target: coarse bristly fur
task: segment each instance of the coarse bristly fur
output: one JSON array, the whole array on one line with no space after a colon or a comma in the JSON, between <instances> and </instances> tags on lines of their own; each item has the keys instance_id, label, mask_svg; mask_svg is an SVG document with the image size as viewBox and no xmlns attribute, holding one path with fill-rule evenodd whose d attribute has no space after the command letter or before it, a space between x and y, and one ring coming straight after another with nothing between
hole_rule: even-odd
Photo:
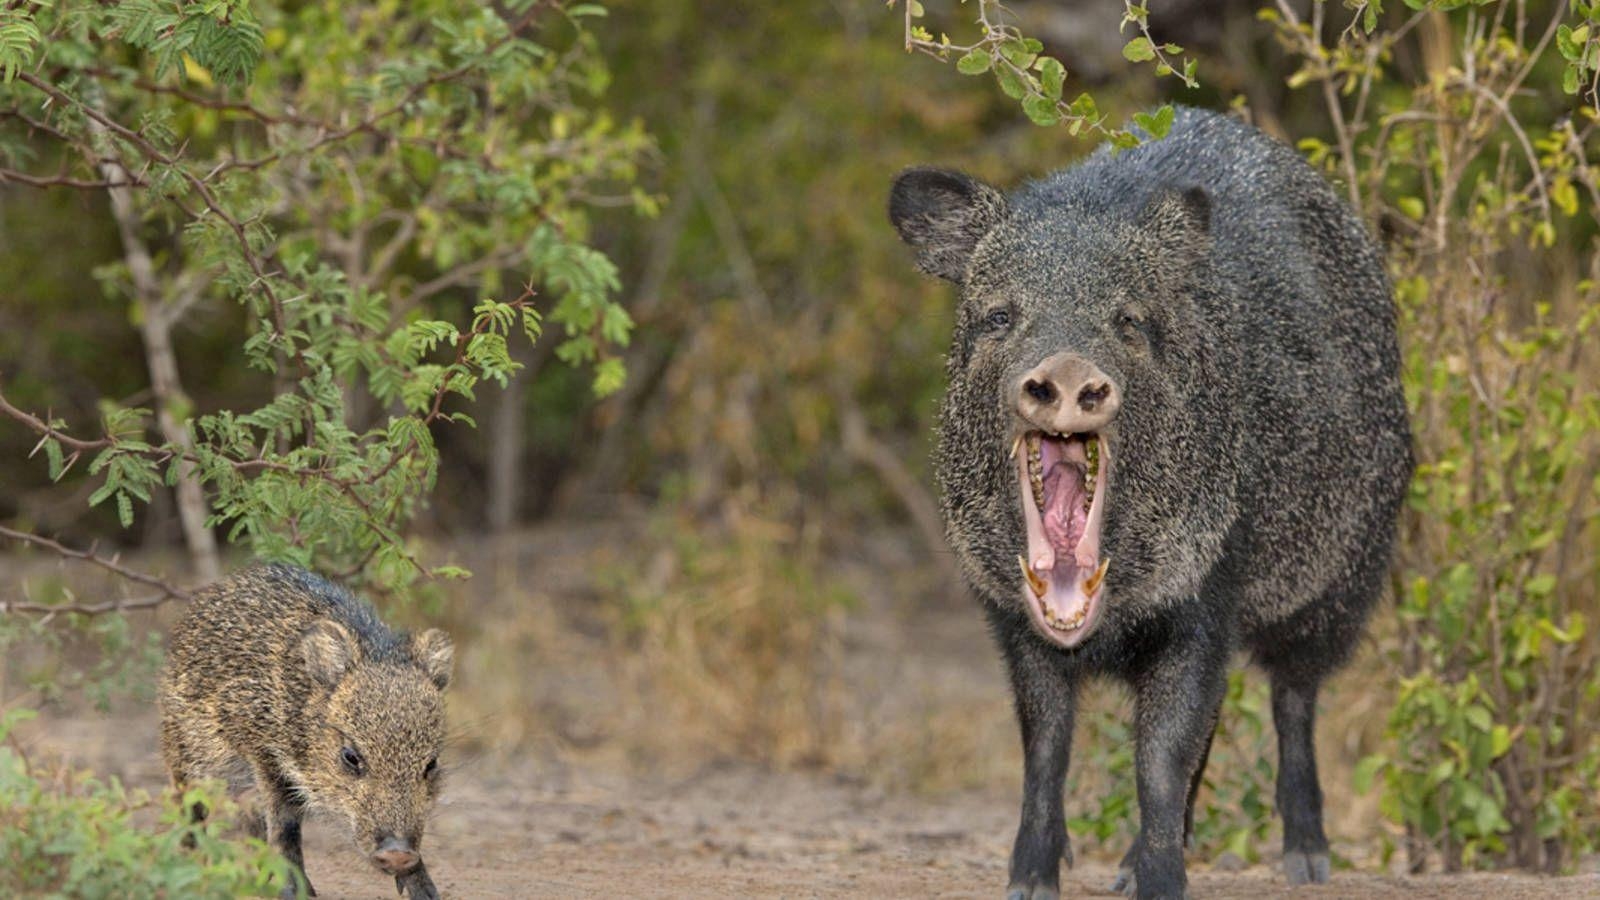
<instances>
[{"instance_id":1,"label":"coarse bristly fur","mask_svg":"<svg viewBox=\"0 0 1600 900\"><path fill-rule=\"evenodd\" d=\"M416 900L439 896L421 860L422 831L442 785L438 757L446 737L443 692L452 674L453 649L448 635L435 628L414 635L389 629L368 603L314 574L286 565L255 567L199 591L171 635L160 691L163 756L175 787L201 777L250 777L259 791L270 839L302 874L301 819L310 807L331 811L349 822L357 848L395 878L400 891Z\"/></svg>"},{"instance_id":2,"label":"coarse bristly fur","mask_svg":"<svg viewBox=\"0 0 1600 900\"><path fill-rule=\"evenodd\" d=\"M1107 152L1006 194L961 173L920 167L901 173L890 194L890 218L923 269L961 287L936 456L948 536L1009 665L1025 752L1023 811L1011 861L1009 898L1056 898L1059 861L1070 852L1061 807L1077 687L1091 675L1111 675L1132 687L1141 829L1115 886L1140 897L1182 897L1186 892L1183 849L1232 654L1243 649L1268 672L1279 747L1277 805L1284 822L1284 867L1291 883L1325 882L1330 868L1313 747L1314 701L1323 678L1346 661L1386 583L1400 505L1413 467L1391 295L1379 250L1356 216L1294 151L1246 125L1213 113L1181 108L1168 136L1115 155ZM1016 384L1030 368L1063 351L1088 359L1114 383L1122 398L1115 420L1099 433L1112 460L1101 548L1109 562L1100 626L1072 650L1045 641L1025 613L1017 559L1026 546L1017 473L1006 452L1017 429Z\"/></svg>"}]
</instances>

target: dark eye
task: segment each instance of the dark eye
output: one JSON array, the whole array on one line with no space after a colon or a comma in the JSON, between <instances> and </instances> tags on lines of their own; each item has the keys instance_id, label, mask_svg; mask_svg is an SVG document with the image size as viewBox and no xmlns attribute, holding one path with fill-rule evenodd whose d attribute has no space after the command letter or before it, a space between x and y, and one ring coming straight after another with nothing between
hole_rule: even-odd
<instances>
[{"instance_id":1,"label":"dark eye","mask_svg":"<svg viewBox=\"0 0 1600 900\"><path fill-rule=\"evenodd\" d=\"M1117 328L1124 336L1131 337L1144 327L1144 318L1136 312L1125 310L1118 314L1116 321Z\"/></svg>"},{"instance_id":2,"label":"dark eye","mask_svg":"<svg viewBox=\"0 0 1600 900\"><path fill-rule=\"evenodd\" d=\"M433 778L438 772L438 763L436 758L429 760L423 772L423 778L426 780Z\"/></svg>"},{"instance_id":3,"label":"dark eye","mask_svg":"<svg viewBox=\"0 0 1600 900\"><path fill-rule=\"evenodd\" d=\"M365 766L360 753L353 748L346 746L340 752L340 761L344 769L350 774L358 777L364 774Z\"/></svg>"},{"instance_id":4,"label":"dark eye","mask_svg":"<svg viewBox=\"0 0 1600 900\"><path fill-rule=\"evenodd\" d=\"M1008 308L998 308L988 313L983 320L987 331L1002 331L1009 327L1011 320L1011 314Z\"/></svg>"}]
</instances>

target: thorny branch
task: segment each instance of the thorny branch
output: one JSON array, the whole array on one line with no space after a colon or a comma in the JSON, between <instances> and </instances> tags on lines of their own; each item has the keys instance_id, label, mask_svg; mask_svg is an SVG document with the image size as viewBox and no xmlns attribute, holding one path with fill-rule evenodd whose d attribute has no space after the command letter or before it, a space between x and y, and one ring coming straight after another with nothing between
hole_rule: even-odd
<instances>
[{"instance_id":1,"label":"thorny branch","mask_svg":"<svg viewBox=\"0 0 1600 900\"><path fill-rule=\"evenodd\" d=\"M15 613L41 613L49 615L72 613L91 615L156 607L172 600L187 601L190 596L189 592L157 577L131 569L121 564L116 557L108 558L96 555L93 550L77 550L45 537L0 526L0 537L49 550L59 556L88 563L107 570L124 579L155 589L157 593L143 598L114 600L95 603L44 604L32 601L0 599L0 614Z\"/></svg>"}]
</instances>

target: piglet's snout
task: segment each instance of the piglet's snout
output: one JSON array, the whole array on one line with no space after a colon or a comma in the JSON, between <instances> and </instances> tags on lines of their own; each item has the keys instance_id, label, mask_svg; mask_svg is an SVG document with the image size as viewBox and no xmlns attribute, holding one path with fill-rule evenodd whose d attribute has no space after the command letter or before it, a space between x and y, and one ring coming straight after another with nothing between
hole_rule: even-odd
<instances>
[{"instance_id":1,"label":"piglet's snout","mask_svg":"<svg viewBox=\"0 0 1600 900\"><path fill-rule=\"evenodd\" d=\"M397 838L391 837L382 841L377 851L372 854L371 859L382 870L393 875L399 875L414 869L420 862L420 856L407 841Z\"/></svg>"}]
</instances>

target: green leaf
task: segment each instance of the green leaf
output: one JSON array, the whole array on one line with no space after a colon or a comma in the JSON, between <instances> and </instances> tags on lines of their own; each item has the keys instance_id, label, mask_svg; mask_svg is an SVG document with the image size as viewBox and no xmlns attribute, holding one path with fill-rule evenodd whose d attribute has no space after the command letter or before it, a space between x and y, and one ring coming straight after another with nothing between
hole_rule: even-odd
<instances>
[{"instance_id":1,"label":"green leaf","mask_svg":"<svg viewBox=\"0 0 1600 900\"><path fill-rule=\"evenodd\" d=\"M1504 725L1494 725L1490 732L1491 756L1496 759L1508 752L1511 746L1511 739L1509 729Z\"/></svg>"},{"instance_id":2,"label":"green leaf","mask_svg":"<svg viewBox=\"0 0 1600 900\"><path fill-rule=\"evenodd\" d=\"M593 387L594 394L598 397L606 397L620 389L625 382L626 374L623 362L619 358L611 357L600 361L596 366Z\"/></svg>"},{"instance_id":3,"label":"green leaf","mask_svg":"<svg viewBox=\"0 0 1600 900\"><path fill-rule=\"evenodd\" d=\"M999 66L994 69L995 76L1003 92L1012 99L1021 99L1027 92L1027 87L1020 77L1009 66Z\"/></svg>"},{"instance_id":4,"label":"green leaf","mask_svg":"<svg viewBox=\"0 0 1600 900\"><path fill-rule=\"evenodd\" d=\"M1149 39L1142 36L1130 40L1124 47L1122 53L1127 60L1134 62L1143 62L1156 58L1155 49Z\"/></svg>"},{"instance_id":5,"label":"green leaf","mask_svg":"<svg viewBox=\"0 0 1600 900\"><path fill-rule=\"evenodd\" d=\"M1579 60L1581 43L1577 38L1575 32L1569 25L1564 24L1557 27L1556 42L1558 50L1563 57L1570 61Z\"/></svg>"},{"instance_id":6,"label":"green leaf","mask_svg":"<svg viewBox=\"0 0 1600 900\"><path fill-rule=\"evenodd\" d=\"M1387 758L1379 754L1373 754L1362 758L1358 763L1353 773L1352 780L1354 790L1359 794L1365 794L1369 792L1377 774L1387 765Z\"/></svg>"},{"instance_id":7,"label":"green leaf","mask_svg":"<svg viewBox=\"0 0 1600 900\"><path fill-rule=\"evenodd\" d=\"M1153 139L1159 139L1164 137L1168 134L1175 119L1175 110L1171 105L1160 107L1154 114L1144 113L1137 113L1134 118L1137 125L1142 129Z\"/></svg>"},{"instance_id":8,"label":"green leaf","mask_svg":"<svg viewBox=\"0 0 1600 900\"><path fill-rule=\"evenodd\" d=\"M1048 57L1041 57L1036 64L1040 79L1041 89L1045 96L1054 101L1061 99L1066 72L1065 68L1058 60Z\"/></svg>"},{"instance_id":9,"label":"green leaf","mask_svg":"<svg viewBox=\"0 0 1600 900\"><path fill-rule=\"evenodd\" d=\"M1055 102L1046 96L1032 94L1023 99L1022 104L1025 113L1034 124L1042 126L1053 126L1061 120Z\"/></svg>"},{"instance_id":10,"label":"green leaf","mask_svg":"<svg viewBox=\"0 0 1600 900\"><path fill-rule=\"evenodd\" d=\"M1033 63L1037 55L1028 49L1022 41L1013 40L1006 42L1000 46L1001 56L1019 69L1027 70Z\"/></svg>"},{"instance_id":11,"label":"green leaf","mask_svg":"<svg viewBox=\"0 0 1600 900\"><path fill-rule=\"evenodd\" d=\"M1531 598L1540 598L1550 595L1556 586L1556 577L1552 574L1545 573L1531 578L1524 584L1524 594Z\"/></svg>"},{"instance_id":12,"label":"green leaf","mask_svg":"<svg viewBox=\"0 0 1600 900\"><path fill-rule=\"evenodd\" d=\"M1488 732L1492 725L1492 718L1489 710L1479 705L1474 705L1466 708L1462 715L1469 725L1482 732Z\"/></svg>"},{"instance_id":13,"label":"green leaf","mask_svg":"<svg viewBox=\"0 0 1600 900\"><path fill-rule=\"evenodd\" d=\"M981 74L989 70L992 64L992 58L987 52L981 49L974 49L959 59L955 65L959 72L966 75L976 75Z\"/></svg>"}]
</instances>

